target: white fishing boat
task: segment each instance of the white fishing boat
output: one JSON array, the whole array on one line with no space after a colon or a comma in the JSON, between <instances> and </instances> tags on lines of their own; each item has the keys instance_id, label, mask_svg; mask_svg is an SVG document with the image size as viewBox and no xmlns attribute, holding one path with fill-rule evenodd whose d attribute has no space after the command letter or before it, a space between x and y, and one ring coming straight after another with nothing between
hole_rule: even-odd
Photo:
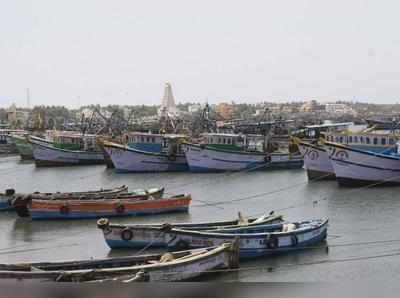
<instances>
[{"instance_id":1,"label":"white fishing boat","mask_svg":"<svg viewBox=\"0 0 400 298\"><path fill-rule=\"evenodd\" d=\"M357 132L349 130L350 123L334 123L330 124L308 126L307 137L317 136L321 139L312 139L308 142L302 141L298 138L294 138L299 147L300 152L304 157L304 167L310 180L322 180L335 178L335 171L329 157L331 148L324 146L323 141L327 141L342 144L355 149L379 153L389 154L396 151L395 146L398 136L391 132L374 131L370 130L364 130Z\"/></svg>"},{"instance_id":2,"label":"white fishing boat","mask_svg":"<svg viewBox=\"0 0 400 298\"><path fill-rule=\"evenodd\" d=\"M265 150L265 136L255 135L223 134L217 133L203 134L204 142L200 144L186 143L184 146L185 155L191 172L216 172L249 170L262 170L276 168L301 168L303 165L303 160L300 154L295 154L279 152L270 153Z\"/></svg>"},{"instance_id":3,"label":"white fishing boat","mask_svg":"<svg viewBox=\"0 0 400 298\"><path fill-rule=\"evenodd\" d=\"M335 172L336 178L339 184L343 186L381 185L387 185L400 184L400 154L394 153L386 154L373 152L350 147L345 145L331 142L325 142L325 146L329 147L330 153L330 159Z\"/></svg>"},{"instance_id":4,"label":"white fishing boat","mask_svg":"<svg viewBox=\"0 0 400 298\"><path fill-rule=\"evenodd\" d=\"M335 179L335 173L333 167L329 158L329 153L326 148L322 145L315 145L300 141L299 140L298 145L299 149L304 159L304 168L306 169L307 175L309 180L322 180Z\"/></svg>"},{"instance_id":5,"label":"white fishing boat","mask_svg":"<svg viewBox=\"0 0 400 298\"><path fill-rule=\"evenodd\" d=\"M59 166L82 165L104 164L105 163L103 154L96 144L96 135L85 135L67 132L63 132L55 135L52 144L47 144L41 141L30 138L30 142L33 148L33 156L37 166Z\"/></svg>"},{"instance_id":6,"label":"white fishing boat","mask_svg":"<svg viewBox=\"0 0 400 298\"><path fill-rule=\"evenodd\" d=\"M162 135L135 133L135 139L127 142L127 145L123 145L110 142L103 142L103 146L110 157L115 167L116 171L121 172L174 172L187 171L188 167L186 159L181 149L180 142L186 137L182 135Z\"/></svg>"}]
</instances>

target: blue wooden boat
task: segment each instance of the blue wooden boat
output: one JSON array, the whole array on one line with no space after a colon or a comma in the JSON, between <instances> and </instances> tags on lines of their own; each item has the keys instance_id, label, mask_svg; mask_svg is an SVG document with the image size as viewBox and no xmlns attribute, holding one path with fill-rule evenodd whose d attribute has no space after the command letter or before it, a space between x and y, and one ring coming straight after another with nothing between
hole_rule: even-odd
<instances>
[{"instance_id":1,"label":"blue wooden boat","mask_svg":"<svg viewBox=\"0 0 400 298\"><path fill-rule=\"evenodd\" d=\"M265 215L258 218L245 219L239 214L239 219L227 221L195 223L184 223L162 224L130 224L126 225L122 224L110 224L108 219L104 218L98 221L98 227L102 230L106 243L111 249L122 248L162 247L167 247L166 232L174 228L189 230L194 230L198 231L203 230L209 231L214 230L222 231L228 229L240 227L253 226L281 223L283 220L281 215L274 215L272 211L269 215Z\"/></svg>"},{"instance_id":2,"label":"blue wooden boat","mask_svg":"<svg viewBox=\"0 0 400 298\"><path fill-rule=\"evenodd\" d=\"M244 227L236 228L224 231L194 231L179 229L172 229L166 233L166 240L170 249L178 249L196 248L212 246L231 241L238 240L240 249L240 259L260 257L273 254L294 251L309 246L315 245L325 240L327 236L328 220L314 220L290 223L284 223L277 225L272 225L249 227Z\"/></svg>"},{"instance_id":3,"label":"blue wooden boat","mask_svg":"<svg viewBox=\"0 0 400 298\"><path fill-rule=\"evenodd\" d=\"M7 189L5 193L0 193L0 211L5 211L14 210L14 208L12 202L14 197L15 191L14 189Z\"/></svg>"}]
</instances>

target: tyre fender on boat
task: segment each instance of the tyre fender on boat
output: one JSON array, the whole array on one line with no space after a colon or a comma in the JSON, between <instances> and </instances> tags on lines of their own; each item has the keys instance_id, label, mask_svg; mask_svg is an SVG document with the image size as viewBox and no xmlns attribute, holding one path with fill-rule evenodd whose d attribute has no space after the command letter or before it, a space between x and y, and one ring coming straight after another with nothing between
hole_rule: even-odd
<instances>
[{"instance_id":1,"label":"tyre fender on boat","mask_svg":"<svg viewBox=\"0 0 400 298\"><path fill-rule=\"evenodd\" d=\"M279 240L277 236L273 234L270 234L267 239L267 247L270 249L275 249L279 247Z\"/></svg>"},{"instance_id":2,"label":"tyre fender on boat","mask_svg":"<svg viewBox=\"0 0 400 298\"><path fill-rule=\"evenodd\" d=\"M121 233L121 239L125 241L130 241L133 237L133 231L131 229L127 228L125 228Z\"/></svg>"},{"instance_id":3,"label":"tyre fender on boat","mask_svg":"<svg viewBox=\"0 0 400 298\"><path fill-rule=\"evenodd\" d=\"M265 156L264 161L267 163L271 162L271 154L270 156L269 154Z\"/></svg>"},{"instance_id":4,"label":"tyre fender on boat","mask_svg":"<svg viewBox=\"0 0 400 298\"><path fill-rule=\"evenodd\" d=\"M100 229L104 229L108 227L109 225L109 220L106 218L102 218L98 220L97 223L97 227Z\"/></svg>"}]
</instances>

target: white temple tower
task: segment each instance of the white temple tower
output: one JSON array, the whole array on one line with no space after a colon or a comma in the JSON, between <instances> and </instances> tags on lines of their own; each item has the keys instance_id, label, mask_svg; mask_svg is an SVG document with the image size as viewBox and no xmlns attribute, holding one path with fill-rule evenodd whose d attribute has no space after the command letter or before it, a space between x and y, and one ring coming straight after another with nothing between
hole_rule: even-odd
<instances>
[{"instance_id":1,"label":"white temple tower","mask_svg":"<svg viewBox=\"0 0 400 298\"><path fill-rule=\"evenodd\" d=\"M180 113L176 106L175 101L172 90L171 84L167 82L165 85L164 92L160 109L159 110L159 115L164 115L162 114L166 113L170 116L176 116Z\"/></svg>"}]
</instances>

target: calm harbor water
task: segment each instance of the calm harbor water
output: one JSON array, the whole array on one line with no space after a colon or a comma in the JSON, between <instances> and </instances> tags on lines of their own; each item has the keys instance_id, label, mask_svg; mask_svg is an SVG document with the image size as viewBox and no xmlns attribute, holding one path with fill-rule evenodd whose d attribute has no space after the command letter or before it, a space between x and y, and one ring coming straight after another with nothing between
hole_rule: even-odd
<instances>
[{"instance_id":1,"label":"calm harbor water","mask_svg":"<svg viewBox=\"0 0 400 298\"><path fill-rule=\"evenodd\" d=\"M58 168L35 168L33 163L20 162L17 156L0 157L0 191L13 187L18 192L49 191L74 191L128 185L130 189L165 186L168 193L191 193L193 198L192 206L188 214L174 214L144 217L133 217L114 219L113 222L165 222L218 220L236 218L239 211L248 216L279 210L289 220L329 217L330 221L327 244L328 249L324 246L308 249L295 253L250 261L242 262L240 271L206 277L205 280L238 281L322 281L381 280L397 282L400 271L400 241L395 241L375 244L366 242L389 240L400 240L400 236L396 229L400 224L400 201L398 195L399 188L347 189L339 188L335 181L308 183L304 170L287 170L267 172L220 174L165 173L155 174L118 174L101 166ZM136 253L128 250L111 253L103 239L101 231L96 228L96 220L50 221L34 221L17 217L14 213L0 213L0 262L5 263L29 261L49 261L105 257Z\"/></svg>"}]
</instances>

